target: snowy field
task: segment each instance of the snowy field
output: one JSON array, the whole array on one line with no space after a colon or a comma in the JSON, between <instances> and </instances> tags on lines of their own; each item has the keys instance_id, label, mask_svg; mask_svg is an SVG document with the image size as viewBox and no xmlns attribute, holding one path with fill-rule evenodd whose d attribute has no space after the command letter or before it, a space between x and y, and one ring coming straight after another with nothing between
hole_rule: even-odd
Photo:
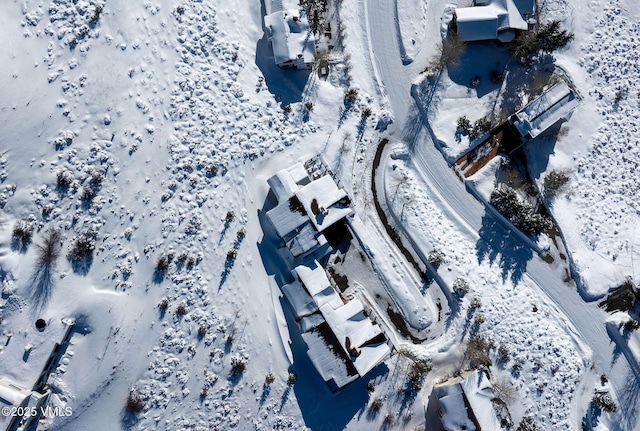
<instances>
[{"instance_id":1,"label":"snowy field","mask_svg":"<svg viewBox=\"0 0 640 431\"><path fill-rule=\"evenodd\" d=\"M640 333L621 328L635 311L607 313L596 303L627 280L639 283L634 263L640 262L640 205L638 198L640 87L639 76L640 7L632 0L545 0L544 19L560 19L576 39L555 58L585 99L554 139L540 140L540 148L526 147L530 172L540 188L551 169L567 172L571 182L547 203L565 241L549 264L475 198L447 165L470 146L467 137L456 139L456 119L465 114L471 121L496 110L501 85L490 80L491 71L506 65L507 51L494 45L470 45L461 68L495 58L480 71L481 83L470 88L467 71L442 73L427 118L422 118L410 91L436 53L446 9L465 0L328 2L335 49L324 53L331 67L326 79L313 72L278 69L262 25L263 3L250 1L164 0L129 2L122 0L6 0L0 7L0 135L0 376L30 389L42 374L48 377L49 405L72 408L71 416L45 417L38 429L67 430L106 429L255 429L425 429L425 409L433 385L471 365L467 348L481 339L515 427L525 417L532 417L540 430L579 430L585 420L589 429L630 431L640 429ZM354 253L339 267L374 299L382 278L397 280L382 301L414 302L438 316L425 341L415 345L408 336L393 335L396 351L384 364L340 392L332 394L312 365L288 304L278 288L273 239L264 234L260 216L268 202L267 178L306 156L320 154L348 192L373 264L385 278ZM389 219L416 257L436 251L442 258L427 285L397 250L376 213L375 198L381 201ZM54 345L64 335L66 316L76 321L50 375L42 372ZM421 358L434 365L416 392L407 381L412 362ZM595 389L607 392L619 407L617 413L595 412L590 403ZM495 165L489 165L471 180L485 197L490 193ZM19 243L11 234L20 222L33 240ZM565 244L575 280L567 279L561 255ZM143 402L134 414L124 407L132 393ZM48 243L58 258L42 260L42 246ZM378 161L375 152L383 137L391 142ZM352 88L357 96L348 103L344 92ZM39 317L47 323L42 331L33 326ZM470 290L460 296L460 279ZM383 187L371 195L376 180ZM81 242L90 253L77 252Z\"/></svg>"}]
</instances>

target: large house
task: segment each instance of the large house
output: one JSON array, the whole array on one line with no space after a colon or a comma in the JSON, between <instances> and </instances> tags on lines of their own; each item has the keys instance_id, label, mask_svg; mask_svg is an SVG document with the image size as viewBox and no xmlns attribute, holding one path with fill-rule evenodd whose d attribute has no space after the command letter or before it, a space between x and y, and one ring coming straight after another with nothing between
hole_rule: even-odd
<instances>
[{"instance_id":1,"label":"large house","mask_svg":"<svg viewBox=\"0 0 640 431\"><path fill-rule=\"evenodd\" d=\"M328 252L330 247L324 234L326 230L338 222L353 214L348 196L344 190L338 187L332 177L328 174L321 175L317 178L312 180L305 168L300 162L291 167L283 170L267 180L278 202L276 206L267 212L267 217L291 254L295 258L303 258L313 253L318 259Z\"/></svg>"},{"instance_id":2,"label":"large house","mask_svg":"<svg viewBox=\"0 0 640 431\"><path fill-rule=\"evenodd\" d=\"M529 27L529 21L534 13L534 0L475 0L473 7L455 8L453 18L453 29L463 41L498 40L502 42L509 42L515 38L517 31L526 31Z\"/></svg>"},{"instance_id":3,"label":"large house","mask_svg":"<svg viewBox=\"0 0 640 431\"><path fill-rule=\"evenodd\" d=\"M324 269L317 261L313 260L294 268L291 272L294 278L293 282L281 287L293 310L302 331L302 337L308 349L307 353L318 372L331 390L335 391L366 374L387 358L391 353L385 336L378 325L372 322L365 312L362 302L355 298L347 301L343 299L330 282Z\"/></svg>"},{"instance_id":4,"label":"large house","mask_svg":"<svg viewBox=\"0 0 640 431\"><path fill-rule=\"evenodd\" d=\"M517 112L509 117L508 122L520 137L524 140L532 140L558 122L562 120L577 107L579 100L574 92L563 79L557 84L521 109Z\"/></svg>"},{"instance_id":5,"label":"large house","mask_svg":"<svg viewBox=\"0 0 640 431\"><path fill-rule=\"evenodd\" d=\"M493 431L502 429L501 422L498 412L502 408L496 409L496 398L493 391L493 387L486 372L482 370L477 370L464 373L435 386L434 387L428 401L427 416L431 431Z\"/></svg>"},{"instance_id":6,"label":"large house","mask_svg":"<svg viewBox=\"0 0 640 431\"><path fill-rule=\"evenodd\" d=\"M314 37L304 13L300 8L298 3L290 0L265 0L265 7L264 26L268 39L272 45L275 63L280 67L287 68L307 69L313 66L316 50Z\"/></svg>"}]
</instances>

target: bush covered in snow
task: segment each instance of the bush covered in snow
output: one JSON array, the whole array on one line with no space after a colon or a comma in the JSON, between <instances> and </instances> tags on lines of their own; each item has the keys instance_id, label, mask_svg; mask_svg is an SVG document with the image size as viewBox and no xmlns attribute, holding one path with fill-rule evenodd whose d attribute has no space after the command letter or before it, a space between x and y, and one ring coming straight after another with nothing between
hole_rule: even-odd
<instances>
[{"instance_id":1,"label":"bush covered in snow","mask_svg":"<svg viewBox=\"0 0 640 431\"><path fill-rule=\"evenodd\" d=\"M514 226L529 234L538 235L553 227L552 223L549 218L535 212L531 206L521 201L513 189L507 187L495 190L491 193L490 202L496 209L514 224Z\"/></svg>"},{"instance_id":2,"label":"bush covered in snow","mask_svg":"<svg viewBox=\"0 0 640 431\"><path fill-rule=\"evenodd\" d=\"M34 227L26 222L19 219L14 226L12 232L12 241L17 243L18 246L25 247L31 243Z\"/></svg>"},{"instance_id":3,"label":"bush covered in snow","mask_svg":"<svg viewBox=\"0 0 640 431\"><path fill-rule=\"evenodd\" d=\"M544 190L544 194L548 197L554 197L569 181L569 176L564 172L555 170L551 170L545 177L543 183Z\"/></svg>"},{"instance_id":4,"label":"bush covered in snow","mask_svg":"<svg viewBox=\"0 0 640 431\"><path fill-rule=\"evenodd\" d=\"M525 416L521 421L517 429L517 431L536 431L540 428L538 428L537 424L533 418L529 416Z\"/></svg>"},{"instance_id":5,"label":"bush covered in snow","mask_svg":"<svg viewBox=\"0 0 640 431\"><path fill-rule=\"evenodd\" d=\"M146 404L138 391L134 389L130 390L130 391L125 404L125 409L128 413L135 414L142 412L144 409Z\"/></svg>"},{"instance_id":6,"label":"bush covered in snow","mask_svg":"<svg viewBox=\"0 0 640 431\"><path fill-rule=\"evenodd\" d=\"M592 403L595 407L606 412L617 412L617 407L609 395L605 393L598 392L593 395Z\"/></svg>"},{"instance_id":7,"label":"bush covered in snow","mask_svg":"<svg viewBox=\"0 0 640 431\"><path fill-rule=\"evenodd\" d=\"M469 291L470 290L468 281L463 278L459 277L457 278L456 278L453 284L453 289L455 293L461 297L464 297Z\"/></svg>"}]
</instances>

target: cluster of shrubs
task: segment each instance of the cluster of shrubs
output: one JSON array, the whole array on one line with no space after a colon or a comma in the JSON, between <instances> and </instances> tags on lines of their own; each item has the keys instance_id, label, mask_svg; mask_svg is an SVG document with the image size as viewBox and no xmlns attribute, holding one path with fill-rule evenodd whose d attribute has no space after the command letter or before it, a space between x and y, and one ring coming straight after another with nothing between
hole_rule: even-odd
<instances>
[{"instance_id":1,"label":"cluster of shrubs","mask_svg":"<svg viewBox=\"0 0 640 431\"><path fill-rule=\"evenodd\" d=\"M509 188L498 189L493 191L490 198L490 203L502 214L507 218L519 229L529 234L538 235L552 228L553 224L549 218L535 212L533 208L520 200L514 190Z\"/></svg>"},{"instance_id":2,"label":"cluster of shrubs","mask_svg":"<svg viewBox=\"0 0 640 431\"><path fill-rule=\"evenodd\" d=\"M460 133L464 136L468 136L470 140L473 140L485 133L491 130L492 124L490 120L485 116L478 119L472 124L470 120L465 116L463 116L457 119L457 127Z\"/></svg>"},{"instance_id":3,"label":"cluster of shrubs","mask_svg":"<svg viewBox=\"0 0 640 431\"><path fill-rule=\"evenodd\" d=\"M431 360L419 359L411 364L407 377L412 386L414 390L419 391L422 387L422 383L426 374L430 372L433 368Z\"/></svg>"},{"instance_id":4,"label":"cluster of shrubs","mask_svg":"<svg viewBox=\"0 0 640 431\"><path fill-rule=\"evenodd\" d=\"M71 261L78 261L92 257L96 247L96 241L97 233L94 229L89 229L74 238L71 248L67 254L67 259Z\"/></svg>"}]
</instances>

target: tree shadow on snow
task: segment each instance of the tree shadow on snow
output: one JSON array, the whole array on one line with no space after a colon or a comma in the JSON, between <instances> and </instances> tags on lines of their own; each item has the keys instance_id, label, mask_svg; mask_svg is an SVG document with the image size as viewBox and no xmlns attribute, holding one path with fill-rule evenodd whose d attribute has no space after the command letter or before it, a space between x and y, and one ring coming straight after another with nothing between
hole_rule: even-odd
<instances>
[{"instance_id":1,"label":"tree shadow on snow","mask_svg":"<svg viewBox=\"0 0 640 431\"><path fill-rule=\"evenodd\" d=\"M93 262L93 256L86 256L84 257L70 260L73 272L78 275L86 276L88 274Z\"/></svg>"},{"instance_id":2,"label":"tree shadow on snow","mask_svg":"<svg viewBox=\"0 0 640 431\"><path fill-rule=\"evenodd\" d=\"M480 237L476 244L478 263L488 260L491 265L497 261L499 266L502 270L502 278L504 282L509 277L515 286L518 284L526 270L527 263L533 257L533 251L521 241L513 236L510 230L501 223L492 215L485 211L482 221L482 225L479 234Z\"/></svg>"},{"instance_id":3,"label":"tree shadow on snow","mask_svg":"<svg viewBox=\"0 0 640 431\"><path fill-rule=\"evenodd\" d=\"M31 299L36 311L40 312L49 301L54 284L53 276L55 271L55 262L45 263L37 265L30 279L31 295Z\"/></svg>"},{"instance_id":4,"label":"tree shadow on snow","mask_svg":"<svg viewBox=\"0 0 640 431\"><path fill-rule=\"evenodd\" d=\"M466 50L460 57L459 63L465 67L447 68L447 74L452 81L462 86L469 87L469 91L475 91L478 99L497 89L501 86L502 82L491 78L492 73L502 73L509 60L510 56L509 52L507 48L498 46L496 42L468 42Z\"/></svg>"},{"instance_id":5,"label":"tree shadow on snow","mask_svg":"<svg viewBox=\"0 0 640 431\"><path fill-rule=\"evenodd\" d=\"M264 78L268 91L281 103L281 109L290 104L302 101L302 94L311 72L308 70L282 69L275 64L273 50L265 32L262 38L257 42L256 51L255 63L260 70ZM264 1L261 1L261 18L265 15ZM262 91L262 85L258 83L256 88L256 92ZM264 23L261 19L264 32Z\"/></svg>"}]
</instances>

